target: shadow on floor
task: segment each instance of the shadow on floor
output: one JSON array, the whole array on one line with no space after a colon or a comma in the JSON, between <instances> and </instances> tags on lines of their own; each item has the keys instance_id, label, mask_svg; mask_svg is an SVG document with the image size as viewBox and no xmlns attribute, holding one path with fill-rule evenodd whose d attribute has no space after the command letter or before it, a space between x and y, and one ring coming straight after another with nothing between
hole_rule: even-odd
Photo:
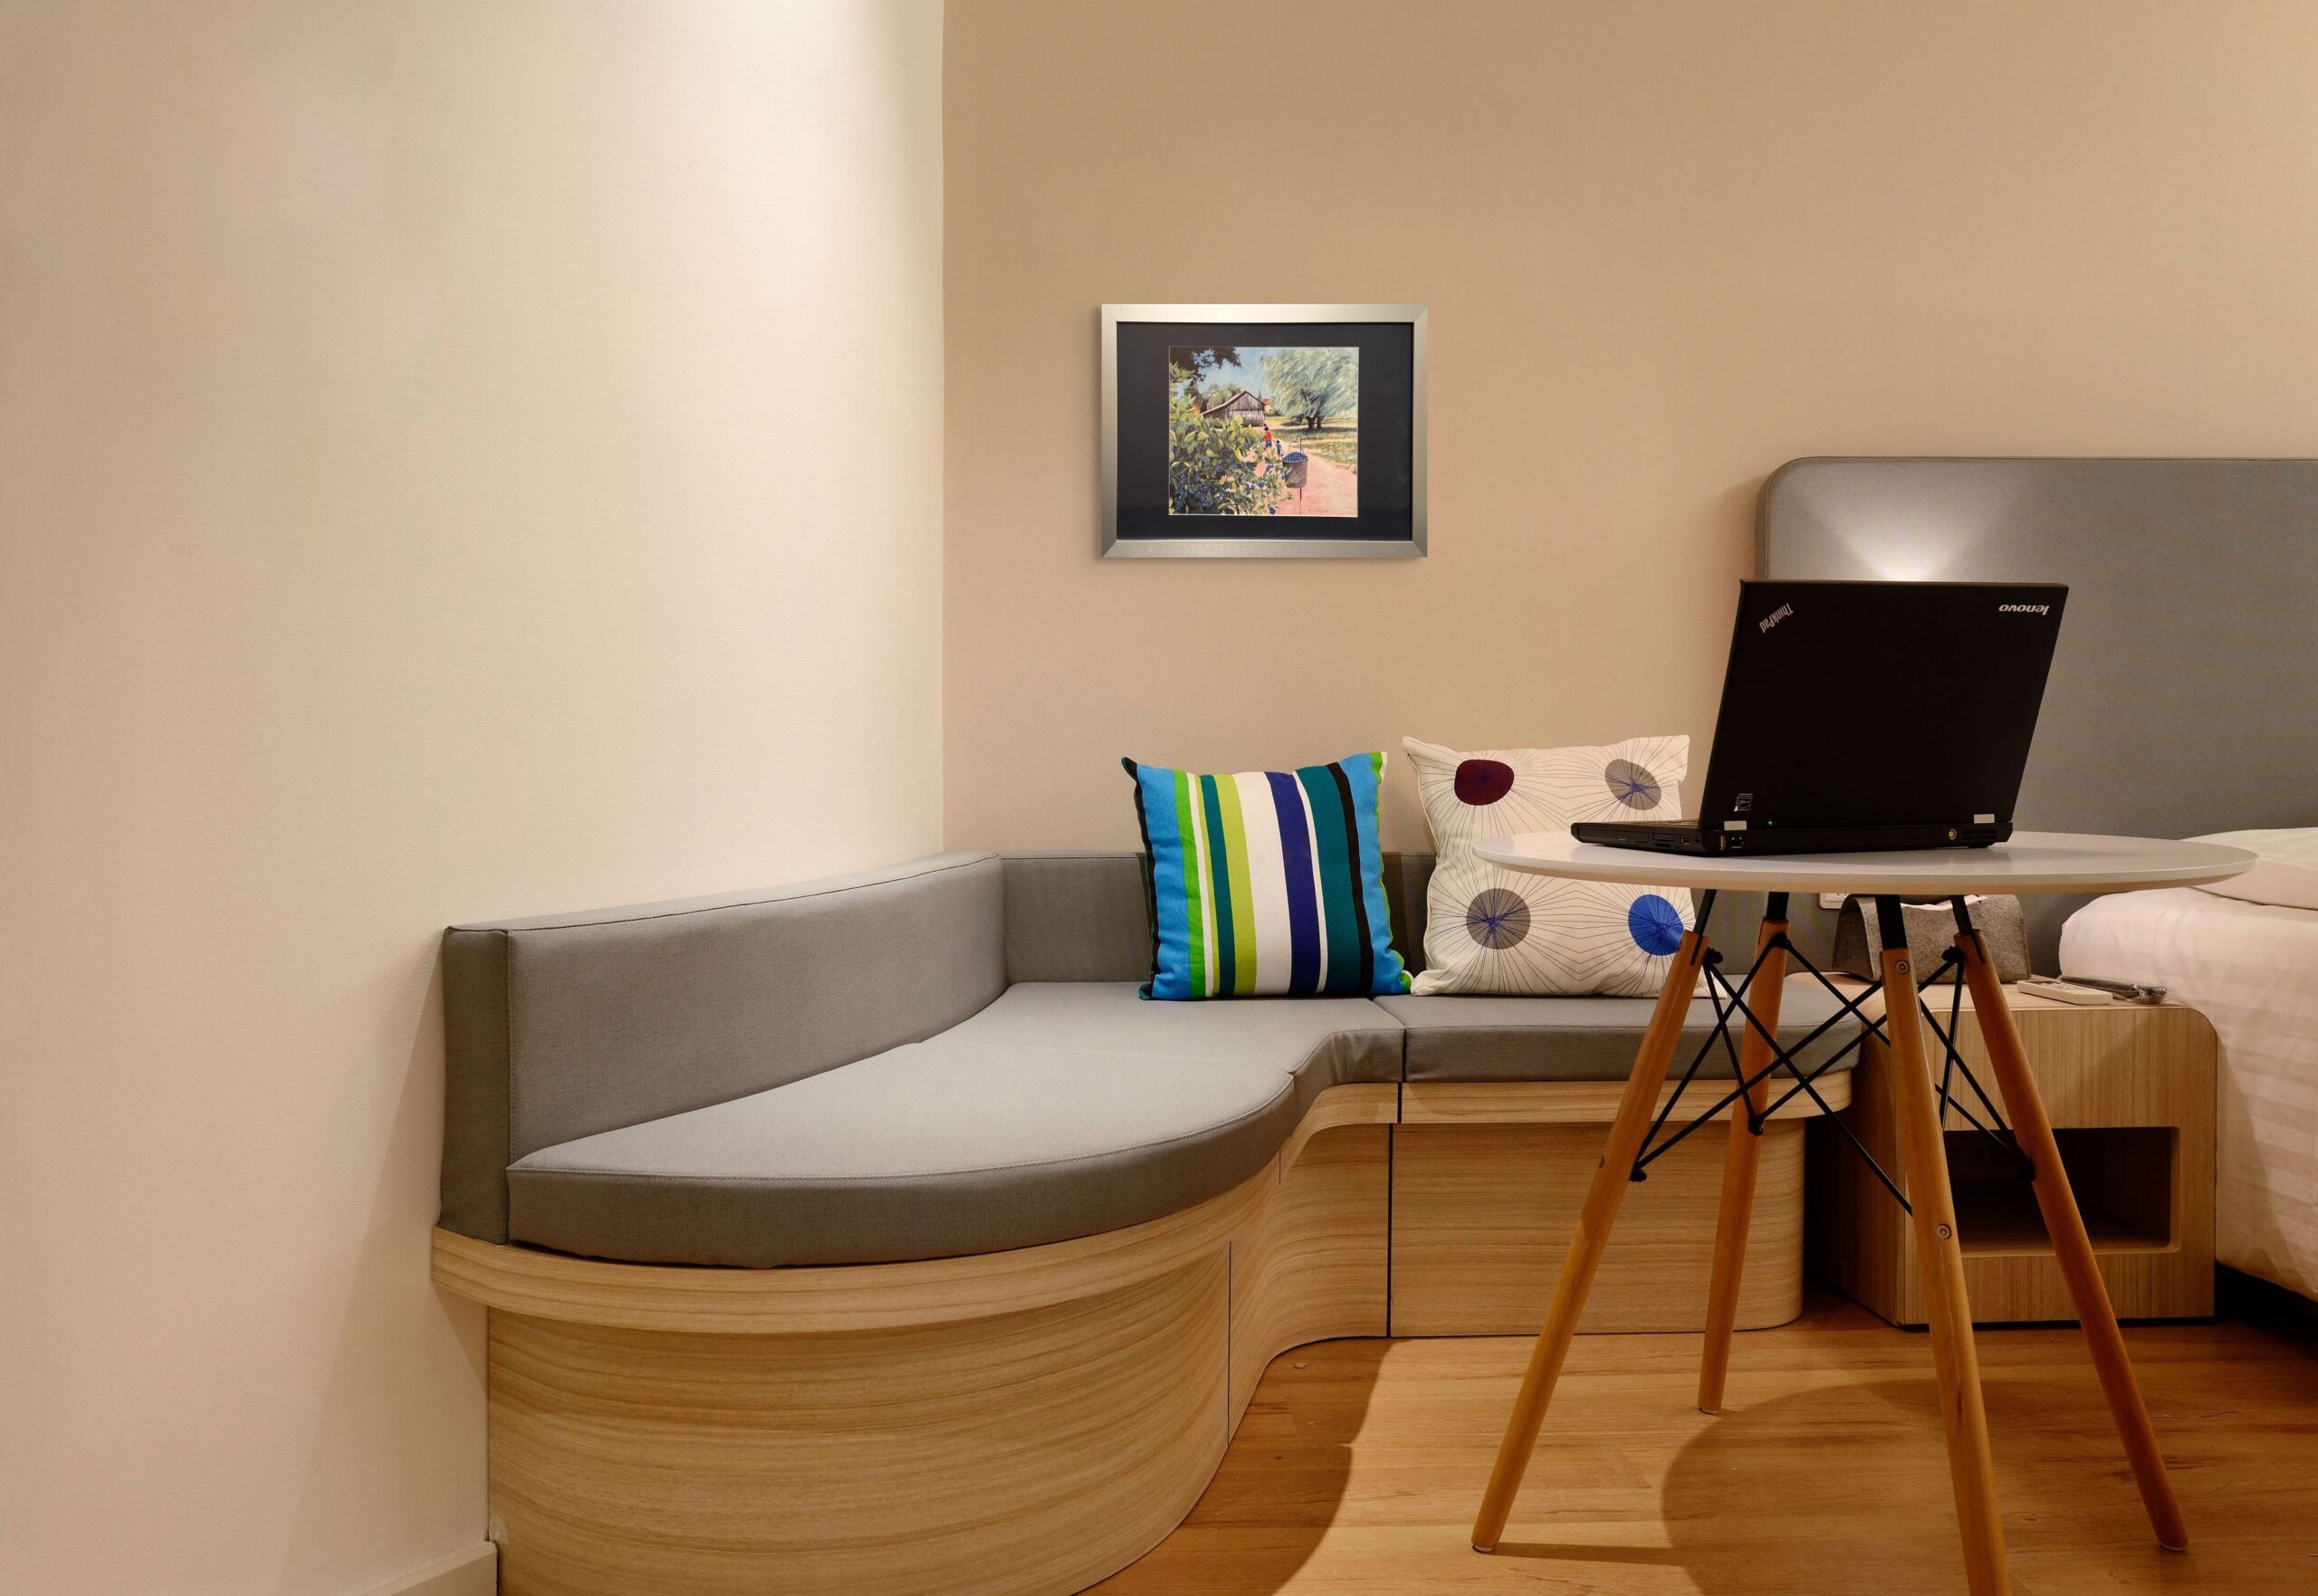
<instances>
[{"instance_id":1,"label":"shadow on floor","mask_svg":"<svg viewBox=\"0 0 2318 1596\"><path fill-rule=\"evenodd\" d=\"M1378 1338L1312 1343L1281 1354L1269 1364L1214 1478L1193 1512L1160 1548L1091 1590L1087 1596L1190 1596L1191 1592L1266 1592L1282 1589L1305 1566L1337 1519L1353 1467L1355 1445L1364 1428L1384 1362L1397 1343Z\"/></svg>"},{"instance_id":2,"label":"shadow on floor","mask_svg":"<svg viewBox=\"0 0 2318 1596\"><path fill-rule=\"evenodd\" d=\"M1724 1414L1710 1419L1695 1410L1695 1336L1586 1337L1557 1397L1504 1544L1491 1558L1471 1553L1466 1536L1527 1350L1523 1338L1317 1343L1275 1360L1218 1476L1182 1528L1098 1590L1114 1596L1379 1596L1404 1591L1559 1592L1573 1596L1951 1596L1963 1586L1962 1558L1928 1343L1877 1326L1853 1309L1823 1305L1793 1327L1750 1337ZM2135 1356L2191 1530L2187 1555L2156 1547L2081 1343L2074 1330L2005 1330L1980 1337L1984 1384L2015 1589L2042 1596L2233 1596L2306 1591L2318 1560L2318 1391L2306 1346L2258 1325L2226 1323L2134 1331Z\"/></svg>"},{"instance_id":3,"label":"shadow on floor","mask_svg":"<svg viewBox=\"0 0 2318 1596\"><path fill-rule=\"evenodd\" d=\"M1627 1453L1644 1479L1656 1477L1656 1521L1630 1543L1604 1543L1599 1520L1619 1516L1589 1511L1585 1483L1541 1453L1522 1499L1528 1534L1498 1552L1541 1574L1548 1590L1726 1596L1949 1596L1963 1586L1963 1562L1935 1387L1928 1372L1835 1381L1727 1409L1675 1446L1662 1444L1687 1422L1663 1413L1638 1416ZM2074 1333L2044 1335L2062 1352L2049 1366L1984 1371L1999 1502L2016 1590L2045 1592L2212 1592L2214 1596L2303 1589L2318 1535L2259 1531L2260 1508L2248 1515L2244 1488L2267 1473L2227 1454L2244 1443L2258 1457L2262 1441L2225 1409L2158 1413L2194 1540L2189 1554L2167 1553L2156 1544L2090 1371L2076 1365ZM2274 1405L2272 1385L2294 1379L2294 1352L2280 1345L2243 1391L2250 1409ZM1537 1534L1540 1508L1572 1521L1566 1542ZM1520 1582L1463 1577L1459 1589L1520 1589Z\"/></svg>"}]
</instances>

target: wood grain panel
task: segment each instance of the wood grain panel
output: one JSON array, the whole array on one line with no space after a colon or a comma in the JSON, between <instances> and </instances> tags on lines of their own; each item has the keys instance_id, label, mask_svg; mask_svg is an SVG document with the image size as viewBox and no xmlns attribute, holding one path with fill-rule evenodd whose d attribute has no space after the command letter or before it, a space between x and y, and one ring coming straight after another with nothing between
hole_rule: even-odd
<instances>
[{"instance_id":1,"label":"wood grain panel","mask_svg":"<svg viewBox=\"0 0 2318 1596\"><path fill-rule=\"evenodd\" d=\"M2215 1033L2201 1015L2179 1005L2074 1007L2011 991L2007 995L2038 1089L2061 1143L2114 1309L2121 1318L2198 1317L2212 1313ZM1815 1269L1849 1295L1896 1324L1922 1325L1924 1314L1906 1217L1828 1126L1814 1132L1809 1196ZM1967 1285L1976 1323L2074 1322L2074 1305L2036 1219L2027 1182L1996 1180L1958 1192ZM1871 1038L1856 1070L1848 1124L1887 1169L1896 1171L1886 1051ZM2004 1103L1966 995L1959 1051L2000 1106ZM2071 1133L2113 1128L2170 1129L2170 1159L2154 1160L2145 1139L2114 1139L2104 1151L2099 1138ZM1976 1132L1953 1150L1959 1174L1968 1168ZM1936 1017L1947 1024L1949 992L1929 995ZM1949 1132L1969 1132L1968 1123L1951 1109L1944 1122ZM2153 1198L2149 1184L2170 1164L2168 1186ZM1977 1113L1979 1106L1959 1080L1958 1090ZM2163 1212L2160 1225L2149 1215L2152 1199Z\"/></svg>"},{"instance_id":2,"label":"wood grain panel","mask_svg":"<svg viewBox=\"0 0 2318 1596\"><path fill-rule=\"evenodd\" d=\"M1221 1253L1097 1298L991 1319L915 1330L782 1337L670 1334L490 1314L490 1470L493 1515L503 1528L503 1589L512 1596L732 1596L769 1591L945 1595L1073 1591L1129 1562L1182 1519L1212 1474L1227 1441L1226 1260Z\"/></svg>"},{"instance_id":3,"label":"wood grain panel","mask_svg":"<svg viewBox=\"0 0 2318 1596\"><path fill-rule=\"evenodd\" d=\"M1603 1124L1404 1124L1394 1132L1392 1331L1394 1335L1529 1334L1540 1322L1602 1151ZM1627 1194L1579 1324L1580 1332L1700 1330L1704 1327L1725 1138L1719 1132L1700 1132L1651 1166L1648 1180ZM1803 1126L1784 1119L1767 1126L1738 1324L1748 1329L1785 1323L1801 1305Z\"/></svg>"},{"instance_id":4,"label":"wood grain panel","mask_svg":"<svg viewBox=\"0 0 2318 1596\"><path fill-rule=\"evenodd\" d=\"M1489 1330L1530 1331L1604 1130L1601 1123L1489 1123L1488 1114L1588 1112L1514 1085L1465 1091L1447 1110L1479 1121L1394 1129L1401 1091L1387 1084L1324 1092L1279 1156L1237 1189L1176 1216L1113 1234L982 1257L835 1269L728 1270L605 1264L436 1233L436 1278L490 1305L492 1510L504 1537L505 1589L515 1596L735 1591L1067 1591L1125 1564L1173 1525L1199 1494L1271 1358L1313 1339L1384 1334L1394 1262L1451 1307L1465 1268L1509 1283L1480 1305ZM1720 1137L1703 1137L1663 1161L1629 1203L1585 1327L1694 1327L1701 1321ZM1742 1324L1789 1316L1798 1276L1776 1215L1796 1206L1797 1124L1772 1126ZM1420 1168L1400 1249L1390 1245L1399 1138L1415 1136Z\"/></svg>"},{"instance_id":5,"label":"wood grain panel","mask_svg":"<svg viewBox=\"0 0 2318 1596\"><path fill-rule=\"evenodd\" d=\"M1402 1123L1411 1124L1518 1123L1553 1124L1591 1123L1606 1130L1616 1112L1624 1086L1624 1082L1410 1082L1402 1086ZM1687 1119L1717 1102L1733 1088L1736 1081L1700 1079L1683 1093L1681 1113ZM1841 1108L1851 1101L1848 1072L1831 1072L1814 1084L1830 1108ZM1777 1109L1775 1119L1815 1118L1822 1112L1807 1094L1799 1094ZM1793 1084L1791 1078L1769 1083L1774 1102ZM1671 1085L1660 1094L1661 1108L1673 1095ZM1726 1108L1713 1117L1729 1120L1731 1111Z\"/></svg>"},{"instance_id":6,"label":"wood grain panel","mask_svg":"<svg viewBox=\"0 0 2318 1596\"><path fill-rule=\"evenodd\" d=\"M1320 1094L1281 1150L1279 1160L1282 1169L1293 1169L1307 1143L1319 1133L1340 1126L1391 1124L1398 1120L1401 1087L1398 1083L1356 1083L1330 1087Z\"/></svg>"},{"instance_id":7,"label":"wood grain panel","mask_svg":"<svg viewBox=\"0 0 2318 1596\"><path fill-rule=\"evenodd\" d=\"M1278 1192L1251 1218L1231 1243L1231 1418L1236 1425L1266 1365L1283 1350L1334 1336L1379 1336L1386 1333L1390 1127L1355 1124L1327 1130L1311 1140L1284 1171Z\"/></svg>"},{"instance_id":8,"label":"wood grain panel","mask_svg":"<svg viewBox=\"0 0 2318 1596\"><path fill-rule=\"evenodd\" d=\"M434 1232L433 1278L446 1289L493 1307L533 1317L636 1329L714 1334L817 1333L900 1328L1025 1312L1131 1285L1218 1250L1246 1222L1277 1182L1277 1160L1230 1192L1150 1223L1040 1247L917 1262L820 1267L749 1269L613 1263L480 1241L440 1228Z\"/></svg>"},{"instance_id":9,"label":"wood grain panel","mask_svg":"<svg viewBox=\"0 0 2318 1596\"><path fill-rule=\"evenodd\" d=\"M1076 1590L1129 1562L1180 1521L1207 1481L1268 1361L1283 1348L1322 1337L1381 1334L1385 1327L1390 1138L1396 1088L1348 1086L1323 1094L1282 1154L1235 1190L1166 1222L1017 1254L852 1270L725 1271L603 1264L437 1237L437 1278L491 1300L491 1496L510 1596L671 1596L676 1592L1058 1592ZM649 1322L588 1324L567 1316L589 1311ZM544 1304L551 1318L510 1312L507 1302Z\"/></svg>"}]
</instances>

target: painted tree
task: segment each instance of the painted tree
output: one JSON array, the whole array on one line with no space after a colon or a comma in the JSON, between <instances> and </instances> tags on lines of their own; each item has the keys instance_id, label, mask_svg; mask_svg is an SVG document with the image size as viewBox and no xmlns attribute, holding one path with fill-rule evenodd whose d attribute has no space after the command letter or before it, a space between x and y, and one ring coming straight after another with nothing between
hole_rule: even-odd
<instances>
[{"instance_id":1,"label":"painted tree","mask_svg":"<svg viewBox=\"0 0 2318 1596\"><path fill-rule=\"evenodd\" d=\"M1219 387L1228 389L1228 385L1220 384L1214 374L1221 368L1237 364L1240 351L1232 346L1172 346L1169 350L1170 390L1188 392L1196 403L1205 404Z\"/></svg>"},{"instance_id":2,"label":"painted tree","mask_svg":"<svg viewBox=\"0 0 2318 1596\"><path fill-rule=\"evenodd\" d=\"M1203 417L1189 398L1180 393L1170 397L1168 460L1170 511L1175 514L1262 514L1269 512L1287 497L1285 481L1264 446L1261 428L1237 418L1219 421Z\"/></svg>"},{"instance_id":3,"label":"painted tree","mask_svg":"<svg viewBox=\"0 0 2318 1596\"><path fill-rule=\"evenodd\" d=\"M1221 367L1238 364L1240 357L1238 348L1231 346L1172 346L1169 350L1170 365L1179 365L1186 368L1197 378Z\"/></svg>"},{"instance_id":4,"label":"painted tree","mask_svg":"<svg viewBox=\"0 0 2318 1596\"><path fill-rule=\"evenodd\" d=\"M1304 347L1277 350L1263 357L1262 366L1276 407L1284 415L1315 432L1325 425L1328 416L1357 407L1357 349L1351 347Z\"/></svg>"}]
</instances>

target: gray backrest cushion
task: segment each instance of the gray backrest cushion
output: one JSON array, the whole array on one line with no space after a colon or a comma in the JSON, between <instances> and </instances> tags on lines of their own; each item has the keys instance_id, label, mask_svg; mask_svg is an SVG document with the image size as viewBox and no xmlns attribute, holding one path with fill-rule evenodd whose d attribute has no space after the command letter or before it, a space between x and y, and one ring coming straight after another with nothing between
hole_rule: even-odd
<instances>
[{"instance_id":1,"label":"gray backrest cushion","mask_svg":"<svg viewBox=\"0 0 2318 1596\"><path fill-rule=\"evenodd\" d=\"M1011 853L1005 857L1006 974L1010 982L1144 980L1152 970L1152 919L1145 857L1140 852L1087 852ZM1413 974L1422 970L1426 889L1433 865L1433 855L1386 853L1381 862L1394 945Z\"/></svg>"},{"instance_id":2,"label":"gray backrest cushion","mask_svg":"<svg viewBox=\"0 0 2318 1596\"><path fill-rule=\"evenodd\" d=\"M1428 890L1436 860L1432 853L1388 853L1383 855L1383 884L1386 895L1394 945L1411 976L1425 970L1424 935L1428 918Z\"/></svg>"},{"instance_id":3,"label":"gray backrest cushion","mask_svg":"<svg viewBox=\"0 0 2318 1596\"><path fill-rule=\"evenodd\" d=\"M1011 853L1003 860L1005 911L1005 966L1009 982L1142 980L1152 969L1151 916L1141 854L1116 852Z\"/></svg>"},{"instance_id":4,"label":"gray backrest cushion","mask_svg":"<svg viewBox=\"0 0 2318 1596\"><path fill-rule=\"evenodd\" d=\"M447 1061L443 1224L463 1233L499 1241L506 1238L506 1165L542 1147L753 1094L939 1033L987 1006L1005 987L1002 865L993 854L953 853L882 870L750 894L450 929L444 951Z\"/></svg>"}]
</instances>

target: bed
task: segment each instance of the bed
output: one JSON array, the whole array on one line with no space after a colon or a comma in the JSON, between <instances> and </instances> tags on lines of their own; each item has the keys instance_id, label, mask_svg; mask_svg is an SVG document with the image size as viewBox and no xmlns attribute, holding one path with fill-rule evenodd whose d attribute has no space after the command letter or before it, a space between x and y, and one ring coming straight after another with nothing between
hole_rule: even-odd
<instances>
[{"instance_id":1,"label":"bed","mask_svg":"<svg viewBox=\"0 0 2318 1596\"><path fill-rule=\"evenodd\" d=\"M2318 911L2247 902L2183 888L2120 894L2094 901L2071 917L2063 929L2059 957L2064 972L2162 985L2171 998L2201 1010L2215 1027L2221 1046L2217 1082L2217 1257L2223 1264L2318 1299Z\"/></svg>"},{"instance_id":2,"label":"bed","mask_svg":"<svg viewBox=\"0 0 2318 1596\"><path fill-rule=\"evenodd\" d=\"M2179 837L2255 828L2318 828L2318 460L1821 458L1792 462L1767 480L1758 499L1758 572L1767 577L2066 581L2072 594L2016 818L2023 827ZM2318 1298L2318 896L2250 902L2181 888L2100 900L2027 899L2027 940L2033 968L2154 982L2208 1014L2220 1037L2217 1131L2219 1259L2225 1264ZM1806 909L1797 913L1796 940L1815 953L1828 941L1828 917Z\"/></svg>"}]
</instances>

